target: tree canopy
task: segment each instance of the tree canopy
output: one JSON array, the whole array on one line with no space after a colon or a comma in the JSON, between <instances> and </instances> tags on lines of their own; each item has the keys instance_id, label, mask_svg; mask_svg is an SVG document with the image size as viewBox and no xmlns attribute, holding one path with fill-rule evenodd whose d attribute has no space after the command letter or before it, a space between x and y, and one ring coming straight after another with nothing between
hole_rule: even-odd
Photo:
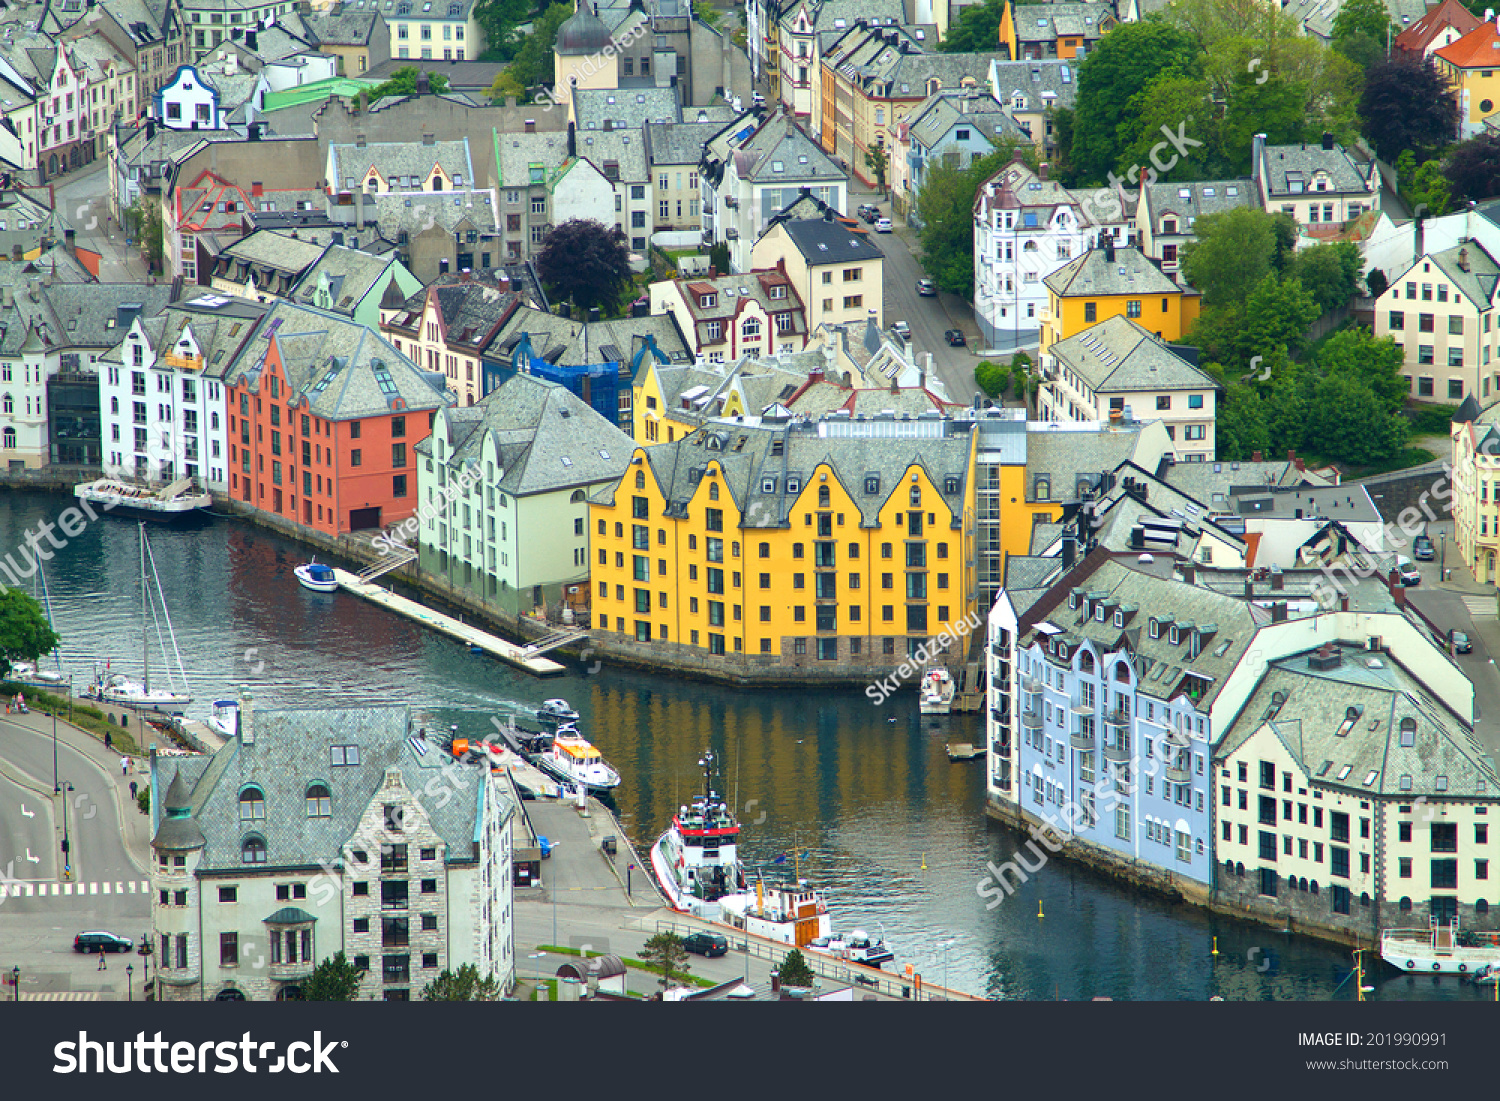
<instances>
[{"instance_id":1,"label":"tree canopy","mask_svg":"<svg viewBox=\"0 0 1500 1101\"><path fill-rule=\"evenodd\" d=\"M798 948L793 948L783 959L778 969L781 986L809 987L814 983L815 975Z\"/></svg>"},{"instance_id":2,"label":"tree canopy","mask_svg":"<svg viewBox=\"0 0 1500 1101\"><path fill-rule=\"evenodd\" d=\"M1351 242L1343 241L1313 246L1294 254L1289 272L1298 279L1323 313L1345 306L1358 292L1360 275L1365 261L1357 246Z\"/></svg>"},{"instance_id":3,"label":"tree canopy","mask_svg":"<svg viewBox=\"0 0 1500 1101\"><path fill-rule=\"evenodd\" d=\"M383 97L413 96L417 94L417 79L420 71L417 66L405 66L398 69L384 82L370 89L367 94L368 102L373 103ZM427 72L429 83L429 89L432 94L446 93L449 89L447 76L435 71Z\"/></svg>"},{"instance_id":4,"label":"tree canopy","mask_svg":"<svg viewBox=\"0 0 1500 1101\"><path fill-rule=\"evenodd\" d=\"M534 20L529 34L516 38L509 65L497 76L489 91L490 98L502 100L509 95L524 100L529 99L537 87L553 85L555 79L553 50L558 30L576 12L572 3L558 2L547 7Z\"/></svg>"},{"instance_id":5,"label":"tree canopy","mask_svg":"<svg viewBox=\"0 0 1500 1101\"><path fill-rule=\"evenodd\" d=\"M939 52L964 53L994 51L999 41L999 28L1005 5L1005 0L983 0L983 2L962 8L957 21L950 24L947 36L941 41Z\"/></svg>"},{"instance_id":6,"label":"tree canopy","mask_svg":"<svg viewBox=\"0 0 1500 1101\"><path fill-rule=\"evenodd\" d=\"M446 969L424 987L420 998L425 1001L497 1001L503 996L503 990L499 980L491 974L481 978L475 964L462 965L456 972Z\"/></svg>"},{"instance_id":7,"label":"tree canopy","mask_svg":"<svg viewBox=\"0 0 1500 1101\"><path fill-rule=\"evenodd\" d=\"M1246 302L1252 288L1274 270L1278 244L1275 222L1284 215L1271 215L1254 207L1238 207L1233 209L1200 217L1193 227L1197 239L1186 244L1182 252L1182 269L1187 282L1203 295L1203 305L1210 308Z\"/></svg>"},{"instance_id":8,"label":"tree canopy","mask_svg":"<svg viewBox=\"0 0 1500 1101\"><path fill-rule=\"evenodd\" d=\"M1436 151L1446 146L1457 132L1459 118L1457 102L1451 87L1429 59L1416 59L1400 53L1369 66L1358 109L1365 133L1380 158L1393 164L1403 151L1411 150L1419 161L1430 159Z\"/></svg>"},{"instance_id":9,"label":"tree canopy","mask_svg":"<svg viewBox=\"0 0 1500 1101\"><path fill-rule=\"evenodd\" d=\"M922 226L918 235L923 268L941 290L968 298L972 297L974 272L973 245L974 232L973 209L979 188L1019 151L1030 167L1036 168L1034 146L1011 141L999 142L995 151L963 168L938 161L929 164L921 190L917 197L917 210Z\"/></svg>"},{"instance_id":10,"label":"tree canopy","mask_svg":"<svg viewBox=\"0 0 1500 1101\"><path fill-rule=\"evenodd\" d=\"M364 971L355 967L342 950L333 957L324 960L316 966L311 976L302 986L303 999L307 1001L351 1001L356 998Z\"/></svg>"},{"instance_id":11,"label":"tree canopy","mask_svg":"<svg viewBox=\"0 0 1500 1101\"><path fill-rule=\"evenodd\" d=\"M506 60L513 56L514 50L522 41L517 29L527 21L531 11L531 0L476 0L472 14L484 34L486 49L480 60Z\"/></svg>"},{"instance_id":12,"label":"tree canopy","mask_svg":"<svg viewBox=\"0 0 1500 1101\"><path fill-rule=\"evenodd\" d=\"M1331 34L1331 43L1334 49L1363 68L1385 58L1388 40L1392 41L1399 31L1393 27L1388 10L1382 0L1345 0L1334 19Z\"/></svg>"},{"instance_id":13,"label":"tree canopy","mask_svg":"<svg viewBox=\"0 0 1500 1101\"><path fill-rule=\"evenodd\" d=\"M538 273L556 300L570 300L579 308L585 310L597 307L606 312L615 312L631 281L627 240L619 226L607 227L595 220L571 219L554 228L544 240L536 261Z\"/></svg>"},{"instance_id":14,"label":"tree canopy","mask_svg":"<svg viewBox=\"0 0 1500 1101\"><path fill-rule=\"evenodd\" d=\"M656 934L646 941L640 953L640 959L650 967L661 971L658 983L664 990L672 985L674 976L685 976L691 968L681 938L670 932Z\"/></svg>"},{"instance_id":15,"label":"tree canopy","mask_svg":"<svg viewBox=\"0 0 1500 1101\"><path fill-rule=\"evenodd\" d=\"M1480 201L1500 194L1500 135L1487 131L1472 139L1459 143L1450 151L1442 168L1444 178L1449 187L1452 199L1459 201Z\"/></svg>"},{"instance_id":16,"label":"tree canopy","mask_svg":"<svg viewBox=\"0 0 1500 1101\"><path fill-rule=\"evenodd\" d=\"M14 662L19 661L34 663L57 647L59 637L52 628L40 604L24 591L13 587L0 590L0 678L8 676Z\"/></svg>"}]
</instances>

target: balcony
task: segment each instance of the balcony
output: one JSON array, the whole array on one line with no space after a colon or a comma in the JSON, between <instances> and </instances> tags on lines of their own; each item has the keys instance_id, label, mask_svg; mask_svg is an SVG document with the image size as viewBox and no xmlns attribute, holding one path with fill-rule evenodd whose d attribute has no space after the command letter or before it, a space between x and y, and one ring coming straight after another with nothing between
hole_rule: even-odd
<instances>
[{"instance_id":1,"label":"balcony","mask_svg":"<svg viewBox=\"0 0 1500 1101\"><path fill-rule=\"evenodd\" d=\"M1038 693L1042 691L1043 683L1034 677L1030 676L1024 676L1020 678L1020 684L1022 691L1030 693Z\"/></svg>"},{"instance_id":2,"label":"balcony","mask_svg":"<svg viewBox=\"0 0 1500 1101\"><path fill-rule=\"evenodd\" d=\"M1095 739L1092 733L1085 732L1081 727L1073 730L1070 735L1070 744L1076 749L1090 751L1096 748Z\"/></svg>"},{"instance_id":3,"label":"balcony","mask_svg":"<svg viewBox=\"0 0 1500 1101\"><path fill-rule=\"evenodd\" d=\"M1032 711L1026 711L1022 713L1022 726L1029 729L1041 729L1043 722L1040 712Z\"/></svg>"},{"instance_id":4,"label":"balcony","mask_svg":"<svg viewBox=\"0 0 1500 1101\"><path fill-rule=\"evenodd\" d=\"M1170 783L1179 784L1191 783L1191 772L1189 768L1185 767L1179 767L1175 764L1166 768L1164 774L1165 780Z\"/></svg>"},{"instance_id":5,"label":"balcony","mask_svg":"<svg viewBox=\"0 0 1500 1101\"><path fill-rule=\"evenodd\" d=\"M1113 709L1103 714L1103 720L1105 724L1113 727L1124 727L1129 725L1129 719L1122 709Z\"/></svg>"},{"instance_id":6,"label":"balcony","mask_svg":"<svg viewBox=\"0 0 1500 1101\"><path fill-rule=\"evenodd\" d=\"M1177 728L1168 728L1164 741L1166 745L1174 747L1187 747L1191 745L1191 739L1186 732Z\"/></svg>"},{"instance_id":7,"label":"balcony","mask_svg":"<svg viewBox=\"0 0 1500 1101\"><path fill-rule=\"evenodd\" d=\"M1116 744L1111 745L1107 744L1103 750L1104 759L1113 763L1128 763L1131 758L1130 749Z\"/></svg>"},{"instance_id":8,"label":"balcony","mask_svg":"<svg viewBox=\"0 0 1500 1101\"><path fill-rule=\"evenodd\" d=\"M181 354L176 352L166 352L162 358L166 366L188 370L201 371L203 367L203 361L200 355Z\"/></svg>"},{"instance_id":9,"label":"balcony","mask_svg":"<svg viewBox=\"0 0 1500 1101\"><path fill-rule=\"evenodd\" d=\"M996 707L990 709L991 718L998 723L1009 723L1009 714L1008 709Z\"/></svg>"},{"instance_id":10,"label":"balcony","mask_svg":"<svg viewBox=\"0 0 1500 1101\"><path fill-rule=\"evenodd\" d=\"M1070 711L1075 714L1088 715L1094 714L1096 709L1095 704L1091 701L1086 703L1080 698L1073 701L1070 706Z\"/></svg>"}]
</instances>

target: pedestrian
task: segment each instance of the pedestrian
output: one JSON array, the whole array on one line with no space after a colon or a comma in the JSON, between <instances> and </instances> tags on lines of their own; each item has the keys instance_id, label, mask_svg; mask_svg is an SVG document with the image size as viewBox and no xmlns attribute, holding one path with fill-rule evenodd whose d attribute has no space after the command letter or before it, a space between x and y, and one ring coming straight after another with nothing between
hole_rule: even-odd
<instances>
[{"instance_id":1,"label":"pedestrian","mask_svg":"<svg viewBox=\"0 0 1500 1101\"><path fill-rule=\"evenodd\" d=\"M137 790L138 786L136 781L131 781L129 785L131 796L133 799L137 797Z\"/></svg>"},{"instance_id":2,"label":"pedestrian","mask_svg":"<svg viewBox=\"0 0 1500 1101\"><path fill-rule=\"evenodd\" d=\"M107 965L105 957L105 950L103 946L100 946L99 951L99 961L96 970L101 971L107 970Z\"/></svg>"},{"instance_id":3,"label":"pedestrian","mask_svg":"<svg viewBox=\"0 0 1500 1101\"><path fill-rule=\"evenodd\" d=\"M128 757L122 756L120 760L122 771L122 776L128 775L130 761Z\"/></svg>"},{"instance_id":4,"label":"pedestrian","mask_svg":"<svg viewBox=\"0 0 1500 1101\"><path fill-rule=\"evenodd\" d=\"M112 749L113 742L112 741L112 734L107 731L104 737L104 742L106 749Z\"/></svg>"}]
</instances>

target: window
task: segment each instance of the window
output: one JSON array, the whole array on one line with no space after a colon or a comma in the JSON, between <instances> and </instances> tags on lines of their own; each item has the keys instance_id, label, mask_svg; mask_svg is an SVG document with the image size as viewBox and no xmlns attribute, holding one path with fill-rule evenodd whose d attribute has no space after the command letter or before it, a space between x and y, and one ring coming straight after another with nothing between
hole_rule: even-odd
<instances>
[{"instance_id":1,"label":"window","mask_svg":"<svg viewBox=\"0 0 1500 1101\"><path fill-rule=\"evenodd\" d=\"M264 794L259 787L249 786L241 793L239 801L240 818L242 822L261 820L265 818Z\"/></svg>"},{"instance_id":2,"label":"window","mask_svg":"<svg viewBox=\"0 0 1500 1101\"><path fill-rule=\"evenodd\" d=\"M264 839L252 834L244 840L241 847L242 863L247 864L262 864L266 862L267 856L267 848Z\"/></svg>"},{"instance_id":3,"label":"window","mask_svg":"<svg viewBox=\"0 0 1500 1101\"><path fill-rule=\"evenodd\" d=\"M237 902L237 887L233 886L226 887L222 886L218 888L218 901L222 903L232 903Z\"/></svg>"},{"instance_id":4,"label":"window","mask_svg":"<svg viewBox=\"0 0 1500 1101\"><path fill-rule=\"evenodd\" d=\"M238 932L226 932L220 934L220 965L226 967L238 966Z\"/></svg>"},{"instance_id":5,"label":"window","mask_svg":"<svg viewBox=\"0 0 1500 1101\"><path fill-rule=\"evenodd\" d=\"M313 784L306 791L306 811L307 817L331 817L331 796L328 786L321 784Z\"/></svg>"}]
</instances>

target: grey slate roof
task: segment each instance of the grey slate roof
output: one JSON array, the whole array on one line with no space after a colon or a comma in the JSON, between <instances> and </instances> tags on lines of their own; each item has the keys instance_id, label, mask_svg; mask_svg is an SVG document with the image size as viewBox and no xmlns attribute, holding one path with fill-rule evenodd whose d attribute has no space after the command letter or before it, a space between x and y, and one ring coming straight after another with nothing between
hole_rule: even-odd
<instances>
[{"instance_id":1,"label":"grey slate roof","mask_svg":"<svg viewBox=\"0 0 1500 1101\"><path fill-rule=\"evenodd\" d=\"M222 313L197 307L196 299L169 308L156 316L143 319L142 328L152 348L159 351L173 346L189 331L203 358L203 378L222 379L238 354L255 335L257 326L266 311L266 306L247 300L238 300ZM127 334L118 330L120 342L99 358L101 363L124 363L124 339Z\"/></svg>"},{"instance_id":2,"label":"grey slate roof","mask_svg":"<svg viewBox=\"0 0 1500 1101\"><path fill-rule=\"evenodd\" d=\"M621 478L628 466L635 446L631 438L562 386L523 372L510 377L476 405L448 411L446 415L472 424L462 442L456 442L445 462L454 472L481 461L485 436L494 437L504 475L499 488L516 497L593 485ZM418 445L418 454L430 455L431 437Z\"/></svg>"},{"instance_id":3,"label":"grey slate roof","mask_svg":"<svg viewBox=\"0 0 1500 1101\"><path fill-rule=\"evenodd\" d=\"M1029 61L992 60L989 70L990 91L1007 105L1012 105L1017 94L1025 98L1024 106L1014 109L1032 111L1048 106L1072 108L1076 100L1078 65L1076 61L1056 59L1044 59Z\"/></svg>"},{"instance_id":4,"label":"grey slate roof","mask_svg":"<svg viewBox=\"0 0 1500 1101\"><path fill-rule=\"evenodd\" d=\"M375 285L383 287L394 261L391 256L380 256L339 245L330 245L304 272L293 293L296 299L309 304L313 302L320 280L326 277L334 309L340 312L351 311L359 305Z\"/></svg>"},{"instance_id":5,"label":"grey slate roof","mask_svg":"<svg viewBox=\"0 0 1500 1101\"><path fill-rule=\"evenodd\" d=\"M1392 283L1397 282L1421 262L1432 261L1481 314L1491 307L1500 278L1500 266L1477 240L1471 240L1438 252L1430 253L1408 267Z\"/></svg>"},{"instance_id":6,"label":"grey slate roof","mask_svg":"<svg viewBox=\"0 0 1500 1101\"><path fill-rule=\"evenodd\" d=\"M572 94L578 132L604 129L605 120L611 120L615 129L637 130L647 122L662 124L678 122L682 117L676 89L671 87L655 88L635 89L575 89Z\"/></svg>"},{"instance_id":7,"label":"grey slate roof","mask_svg":"<svg viewBox=\"0 0 1500 1101\"><path fill-rule=\"evenodd\" d=\"M1079 481L1087 479L1096 487L1101 475L1115 470L1123 463L1134 459L1141 442L1141 425L1115 427L1102 422L1096 429L1068 430L1044 427L1028 431L1026 457L1026 500L1036 501L1037 484L1041 479L1049 482L1050 495L1040 499L1056 502L1076 501Z\"/></svg>"},{"instance_id":8,"label":"grey slate roof","mask_svg":"<svg viewBox=\"0 0 1500 1101\"><path fill-rule=\"evenodd\" d=\"M420 756L407 741L416 732L406 707L369 707L332 710L256 710L253 745L235 738L209 758L159 758L156 763L158 781L177 771L191 788L191 819L205 838L199 873L240 872L242 841L253 832L265 840L268 859L254 870L319 867L322 861L338 867L342 846L356 835L363 813L377 796L387 768L399 768L408 789L421 793L430 778L438 778L450 758L430 747ZM418 799L417 804L446 843L447 864L472 863L472 846L483 787L477 765L470 783L459 773L453 799ZM331 817L309 817L306 810L306 790L314 781L326 785L331 793ZM253 784L263 793L265 818L247 824L240 821L240 793ZM358 765L332 765L332 746L358 746Z\"/></svg>"},{"instance_id":9,"label":"grey slate roof","mask_svg":"<svg viewBox=\"0 0 1500 1101\"><path fill-rule=\"evenodd\" d=\"M644 142L639 130L615 130L611 131L590 131L577 134L575 150L578 157L588 161L607 177L606 164L612 161L617 167L618 180L624 182L648 181L650 175Z\"/></svg>"},{"instance_id":10,"label":"grey slate roof","mask_svg":"<svg viewBox=\"0 0 1500 1101\"><path fill-rule=\"evenodd\" d=\"M1220 384L1176 353L1164 342L1132 320L1116 315L1052 345L1050 352L1065 366L1081 378L1097 393L1112 393L1166 390L1220 390Z\"/></svg>"},{"instance_id":11,"label":"grey slate roof","mask_svg":"<svg viewBox=\"0 0 1500 1101\"><path fill-rule=\"evenodd\" d=\"M1365 194L1375 171L1373 161L1366 165L1359 165L1340 145L1326 151L1317 143L1304 143L1297 145L1265 146L1258 174L1265 179L1267 194L1276 199L1291 197L1307 198L1315 196L1312 181L1319 172L1326 172L1331 182L1331 191L1323 194L1353 193ZM1300 179L1302 191L1294 191L1291 184Z\"/></svg>"},{"instance_id":12,"label":"grey slate roof","mask_svg":"<svg viewBox=\"0 0 1500 1101\"><path fill-rule=\"evenodd\" d=\"M739 177L759 183L784 185L804 180L825 180L844 179L844 174L829 156L786 116L777 115L772 117L733 153Z\"/></svg>"},{"instance_id":13,"label":"grey slate roof","mask_svg":"<svg viewBox=\"0 0 1500 1101\"><path fill-rule=\"evenodd\" d=\"M118 327L119 307L126 305L139 305L141 316L152 316L165 308L171 297L171 287L134 284L58 284L40 289L40 303L22 302L23 295L18 292L15 300L23 317L31 304L43 307L32 316L45 345L54 348L72 347L102 349L114 346L123 336Z\"/></svg>"},{"instance_id":14,"label":"grey slate roof","mask_svg":"<svg viewBox=\"0 0 1500 1101\"><path fill-rule=\"evenodd\" d=\"M1061 36L1082 37L1088 44L1097 41L1103 34L1101 26L1115 20L1114 7L1107 3L1064 2L1033 5L1019 5L1013 8L1017 39L1021 42L1052 41Z\"/></svg>"},{"instance_id":15,"label":"grey slate roof","mask_svg":"<svg viewBox=\"0 0 1500 1101\"><path fill-rule=\"evenodd\" d=\"M952 90L936 92L911 111L907 118L911 138L930 150L956 127L969 126L993 141L1007 138L1024 139L1026 135L1006 110L987 93L970 94Z\"/></svg>"},{"instance_id":16,"label":"grey slate roof","mask_svg":"<svg viewBox=\"0 0 1500 1101\"><path fill-rule=\"evenodd\" d=\"M280 232L262 229L253 232L233 242L220 253L214 271L215 276L240 284L253 277L258 288L277 294L289 293L303 272L321 257L327 247Z\"/></svg>"},{"instance_id":17,"label":"grey slate roof","mask_svg":"<svg viewBox=\"0 0 1500 1101\"><path fill-rule=\"evenodd\" d=\"M497 283L450 274L429 285L399 304L404 313L391 317L386 325L413 334L421 322L426 307L431 300L438 312L446 342L451 345L469 347L476 355L485 348L518 304L518 295L511 291L509 282Z\"/></svg>"},{"instance_id":18,"label":"grey slate roof","mask_svg":"<svg viewBox=\"0 0 1500 1101\"><path fill-rule=\"evenodd\" d=\"M1116 295L1129 294L1156 295L1185 293L1181 289L1136 248L1118 248L1113 250L1113 260L1107 259L1105 249L1093 248L1045 278L1044 283L1050 290L1062 296Z\"/></svg>"},{"instance_id":19,"label":"grey slate roof","mask_svg":"<svg viewBox=\"0 0 1500 1101\"><path fill-rule=\"evenodd\" d=\"M386 180L396 177L416 177L424 180L438 164L451 180L461 177L463 185L472 186L474 178L468 140L464 138L456 141L436 141L431 144L419 141L367 143L363 148L354 143L330 145L333 179L329 182L336 187L352 177L359 188L371 166Z\"/></svg>"},{"instance_id":20,"label":"grey slate roof","mask_svg":"<svg viewBox=\"0 0 1500 1101\"><path fill-rule=\"evenodd\" d=\"M1179 233L1187 233L1189 220L1243 206L1259 205L1253 180L1246 178L1230 180L1148 184L1142 187L1142 201L1149 204L1149 212L1154 230L1160 233L1160 220L1163 215L1177 215Z\"/></svg>"},{"instance_id":21,"label":"grey slate roof","mask_svg":"<svg viewBox=\"0 0 1500 1101\"><path fill-rule=\"evenodd\" d=\"M508 362L523 333L527 334L536 355L558 366L587 366L607 362L620 362L626 367L643 345L647 334L655 340L657 347L676 363L691 362L692 356L672 315L662 314L595 322L585 322L564 318L534 308L522 308L515 312L494 339L485 354Z\"/></svg>"},{"instance_id":22,"label":"grey slate roof","mask_svg":"<svg viewBox=\"0 0 1500 1101\"><path fill-rule=\"evenodd\" d=\"M393 240L399 232L417 233L436 225L450 231L467 222L482 234L498 234L498 215L496 211L496 192L491 189L473 190L432 192L380 193L374 199L375 219L383 236Z\"/></svg>"},{"instance_id":23,"label":"grey slate roof","mask_svg":"<svg viewBox=\"0 0 1500 1101\"><path fill-rule=\"evenodd\" d=\"M357 9L345 3L336 15L332 9L304 15L303 19L320 44L329 45L364 46L368 44L379 15L375 12Z\"/></svg>"},{"instance_id":24,"label":"grey slate roof","mask_svg":"<svg viewBox=\"0 0 1500 1101\"><path fill-rule=\"evenodd\" d=\"M568 158L567 133L551 132L496 134L495 141L499 164L499 186L506 188L524 188L534 183L550 183L554 175ZM530 170L532 163L542 167L542 180L533 181Z\"/></svg>"},{"instance_id":25,"label":"grey slate roof","mask_svg":"<svg viewBox=\"0 0 1500 1101\"><path fill-rule=\"evenodd\" d=\"M1436 799L1495 795L1500 789L1500 776L1491 757L1475 738L1470 722L1453 711L1421 682L1418 670L1409 670L1383 652L1372 667L1365 651L1341 647L1343 662L1329 671L1309 668L1309 652L1274 661L1224 738L1215 756L1228 755L1267 722L1315 783L1344 789L1366 798L1377 795L1408 800L1423 796ZM1401 745L1401 725L1406 718L1415 721L1414 745ZM1351 707L1359 710L1357 720L1340 736ZM1272 697L1284 696L1278 710ZM1433 661L1444 660L1435 650Z\"/></svg>"},{"instance_id":26,"label":"grey slate roof","mask_svg":"<svg viewBox=\"0 0 1500 1101\"><path fill-rule=\"evenodd\" d=\"M1310 471L1299 471L1293 461L1273 462L1230 462L1174 463L1164 472L1164 480L1212 508L1232 508L1231 495L1237 490L1262 491L1269 487L1328 484L1326 479Z\"/></svg>"},{"instance_id":27,"label":"grey slate roof","mask_svg":"<svg viewBox=\"0 0 1500 1101\"><path fill-rule=\"evenodd\" d=\"M696 167L703 155L705 143L722 129L722 124L713 122L679 122L666 124L648 123L643 129L643 138L649 163L653 168L657 166L688 165Z\"/></svg>"}]
</instances>

